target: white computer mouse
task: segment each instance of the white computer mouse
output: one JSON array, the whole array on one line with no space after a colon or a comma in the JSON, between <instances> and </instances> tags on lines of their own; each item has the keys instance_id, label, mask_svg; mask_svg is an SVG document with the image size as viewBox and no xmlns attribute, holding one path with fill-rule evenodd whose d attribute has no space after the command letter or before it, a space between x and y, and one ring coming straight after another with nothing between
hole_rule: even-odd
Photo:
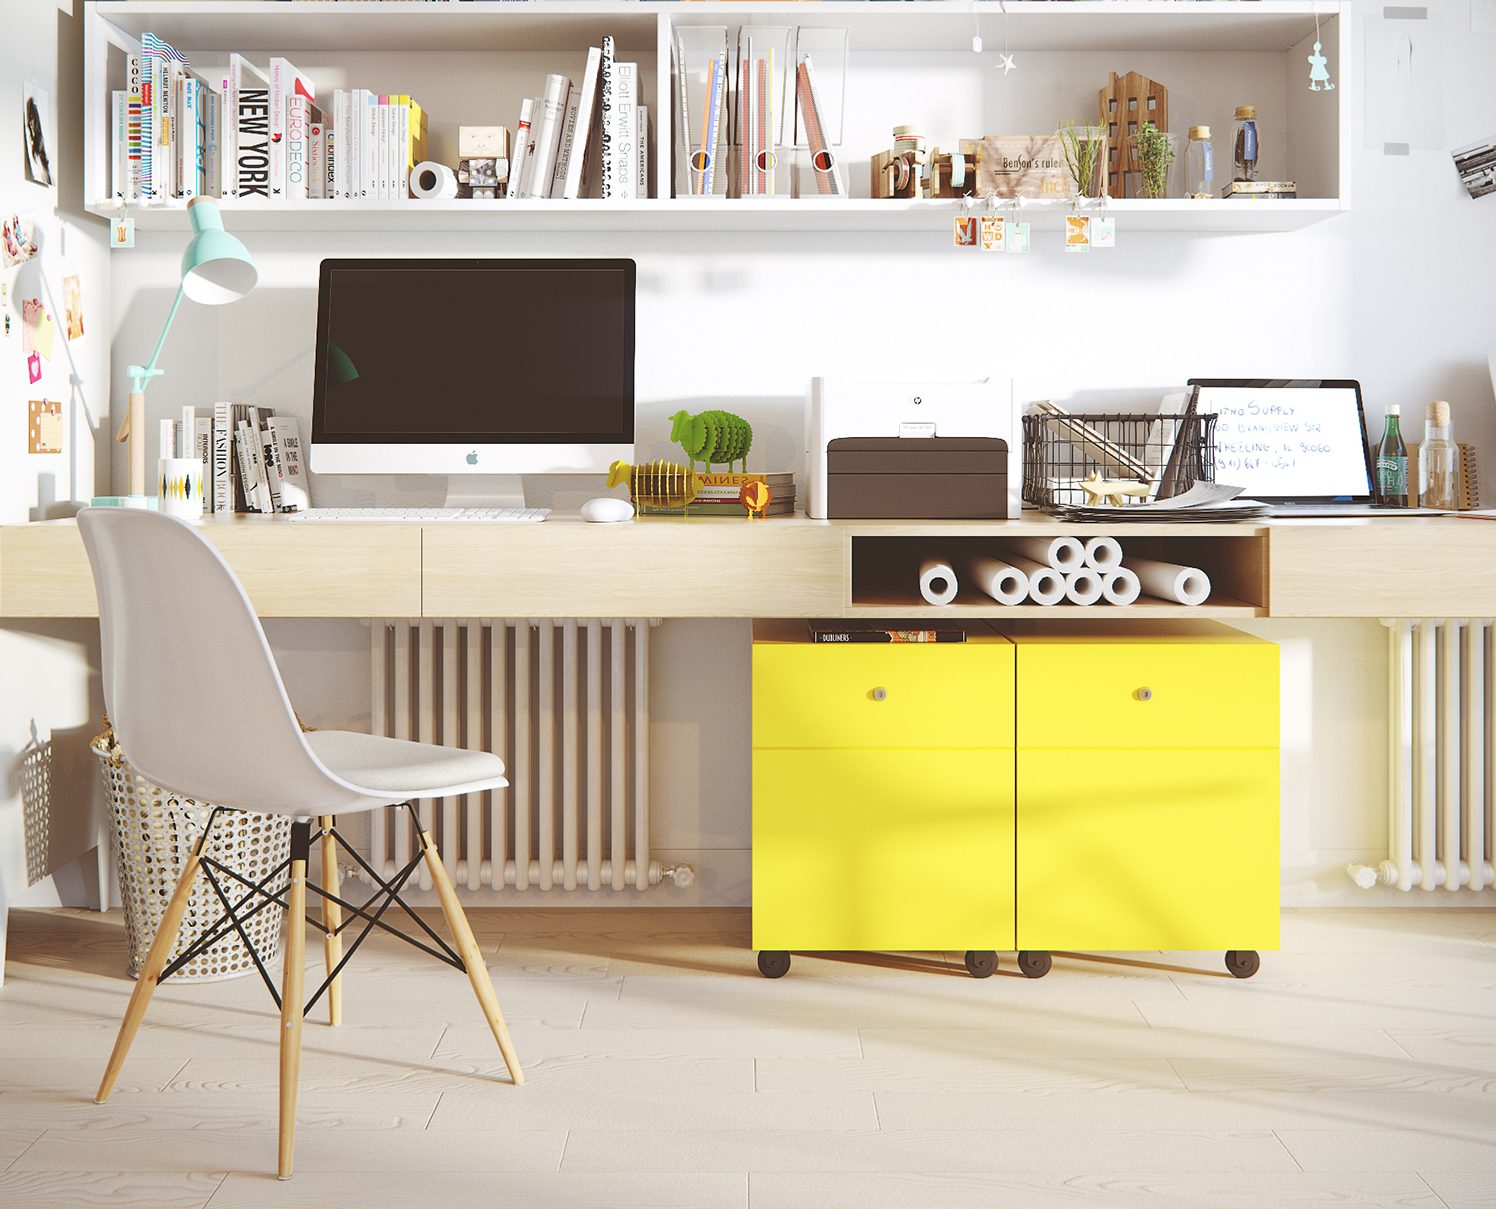
<instances>
[{"instance_id":1,"label":"white computer mouse","mask_svg":"<svg viewBox=\"0 0 1496 1209\"><path fill-rule=\"evenodd\" d=\"M580 507L580 515L584 521L598 523L611 523L631 520L634 516L634 508L629 501L615 497L599 497L587 501Z\"/></svg>"}]
</instances>

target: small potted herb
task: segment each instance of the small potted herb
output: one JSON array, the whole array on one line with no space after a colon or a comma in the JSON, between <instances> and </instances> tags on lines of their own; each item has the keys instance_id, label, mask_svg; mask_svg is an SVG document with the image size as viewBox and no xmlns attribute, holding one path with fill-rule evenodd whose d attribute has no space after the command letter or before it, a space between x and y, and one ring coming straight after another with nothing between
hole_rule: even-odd
<instances>
[{"instance_id":1,"label":"small potted herb","mask_svg":"<svg viewBox=\"0 0 1496 1209\"><path fill-rule=\"evenodd\" d=\"M1100 197L1104 191L1105 178L1103 169L1106 131L1104 126L1079 126L1067 119L1059 127L1057 132L1068 171L1081 198Z\"/></svg>"},{"instance_id":2,"label":"small potted herb","mask_svg":"<svg viewBox=\"0 0 1496 1209\"><path fill-rule=\"evenodd\" d=\"M1170 169L1176 159L1175 137L1159 130L1153 122L1146 120L1132 137L1133 160L1136 165L1135 177L1138 184L1136 195L1146 198L1164 198L1168 196Z\"/></svg>"}]
</instances>

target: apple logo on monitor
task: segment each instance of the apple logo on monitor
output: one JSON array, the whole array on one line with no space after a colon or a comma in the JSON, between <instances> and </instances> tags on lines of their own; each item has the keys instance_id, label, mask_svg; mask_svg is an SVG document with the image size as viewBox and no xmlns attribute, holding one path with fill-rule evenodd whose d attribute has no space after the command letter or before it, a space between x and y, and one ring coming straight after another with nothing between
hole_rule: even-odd
<instances>
[{"instance_id":1,"label":"apple logo on monitor","mask_svg":"<svg viewBox=\"0 0 1496 1209\"><path fill-rule=\"evenodd\" d=\"M472 450L466 456L466 462L470 465L477 465L479 460L476 450Z\"/></svg>"}]
</instances>

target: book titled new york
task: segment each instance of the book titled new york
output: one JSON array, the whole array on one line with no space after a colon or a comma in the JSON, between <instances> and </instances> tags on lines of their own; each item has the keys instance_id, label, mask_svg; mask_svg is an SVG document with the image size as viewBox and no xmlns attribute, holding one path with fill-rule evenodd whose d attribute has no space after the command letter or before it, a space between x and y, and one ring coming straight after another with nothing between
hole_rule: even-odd
<instances>
[{"instance_id":1,"label":"book titled new york","mask_svg":"<svg viewBox=\"0 0 1496 1209\"><path fill-rule=\"evenodd\" d=\"M242 200L268 201L270 197L270 92L268 78L240 55L231 55L230 68L237 138L235 153L236 194Z\"/></svg>"},{"instance_id":2,"label":"book titled new york","mask_svg":"<svg viewBox=\"0 0 1496 1209\"><path fill-rule=\"evenodd\" d=\"M958 627L940 626L913 628L878 627L847 624L810 622L809 626L812 642L817 644L900 643L963 643L967 640L965 630Z\"/></svg>"}]
</instances>

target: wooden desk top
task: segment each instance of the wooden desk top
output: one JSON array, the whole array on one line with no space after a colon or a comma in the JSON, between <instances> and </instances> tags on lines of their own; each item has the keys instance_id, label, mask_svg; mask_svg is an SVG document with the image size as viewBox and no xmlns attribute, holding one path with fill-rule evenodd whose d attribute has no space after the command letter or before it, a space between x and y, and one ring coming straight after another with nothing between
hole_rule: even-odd
<instances>
[{"instance_id":1,"label":"wooden desk top","mask_svg":"<svg viewBox=\"0 0 1496 1209\"><path fill-rule=\"evenodd\" d=\"M561 516L540 524L311 522L256 516L206 517L201 529L235 568L261 615L338 617L485 616L835 617L872 614L1063 618L1098 609L1004 607L974 598L943 610L883 599L864 585L875 569L902 586L904 561L914 554L996 552L1005 536L1065 533L1123 538L1134 553L1203 565L1221 596L1198 610L1160 603L1106 611L1112 617L1215 617L1496 616L1496 523L1449 517L1356 517L1272 520L1231 524L1134 523L1075 525L1034 513L1010 522L924 521L824 521L807 519L659 518L598 526ZM92 580L74 521L0 526L0 618L95 616Z\"/></svg>"}]
</instances>

